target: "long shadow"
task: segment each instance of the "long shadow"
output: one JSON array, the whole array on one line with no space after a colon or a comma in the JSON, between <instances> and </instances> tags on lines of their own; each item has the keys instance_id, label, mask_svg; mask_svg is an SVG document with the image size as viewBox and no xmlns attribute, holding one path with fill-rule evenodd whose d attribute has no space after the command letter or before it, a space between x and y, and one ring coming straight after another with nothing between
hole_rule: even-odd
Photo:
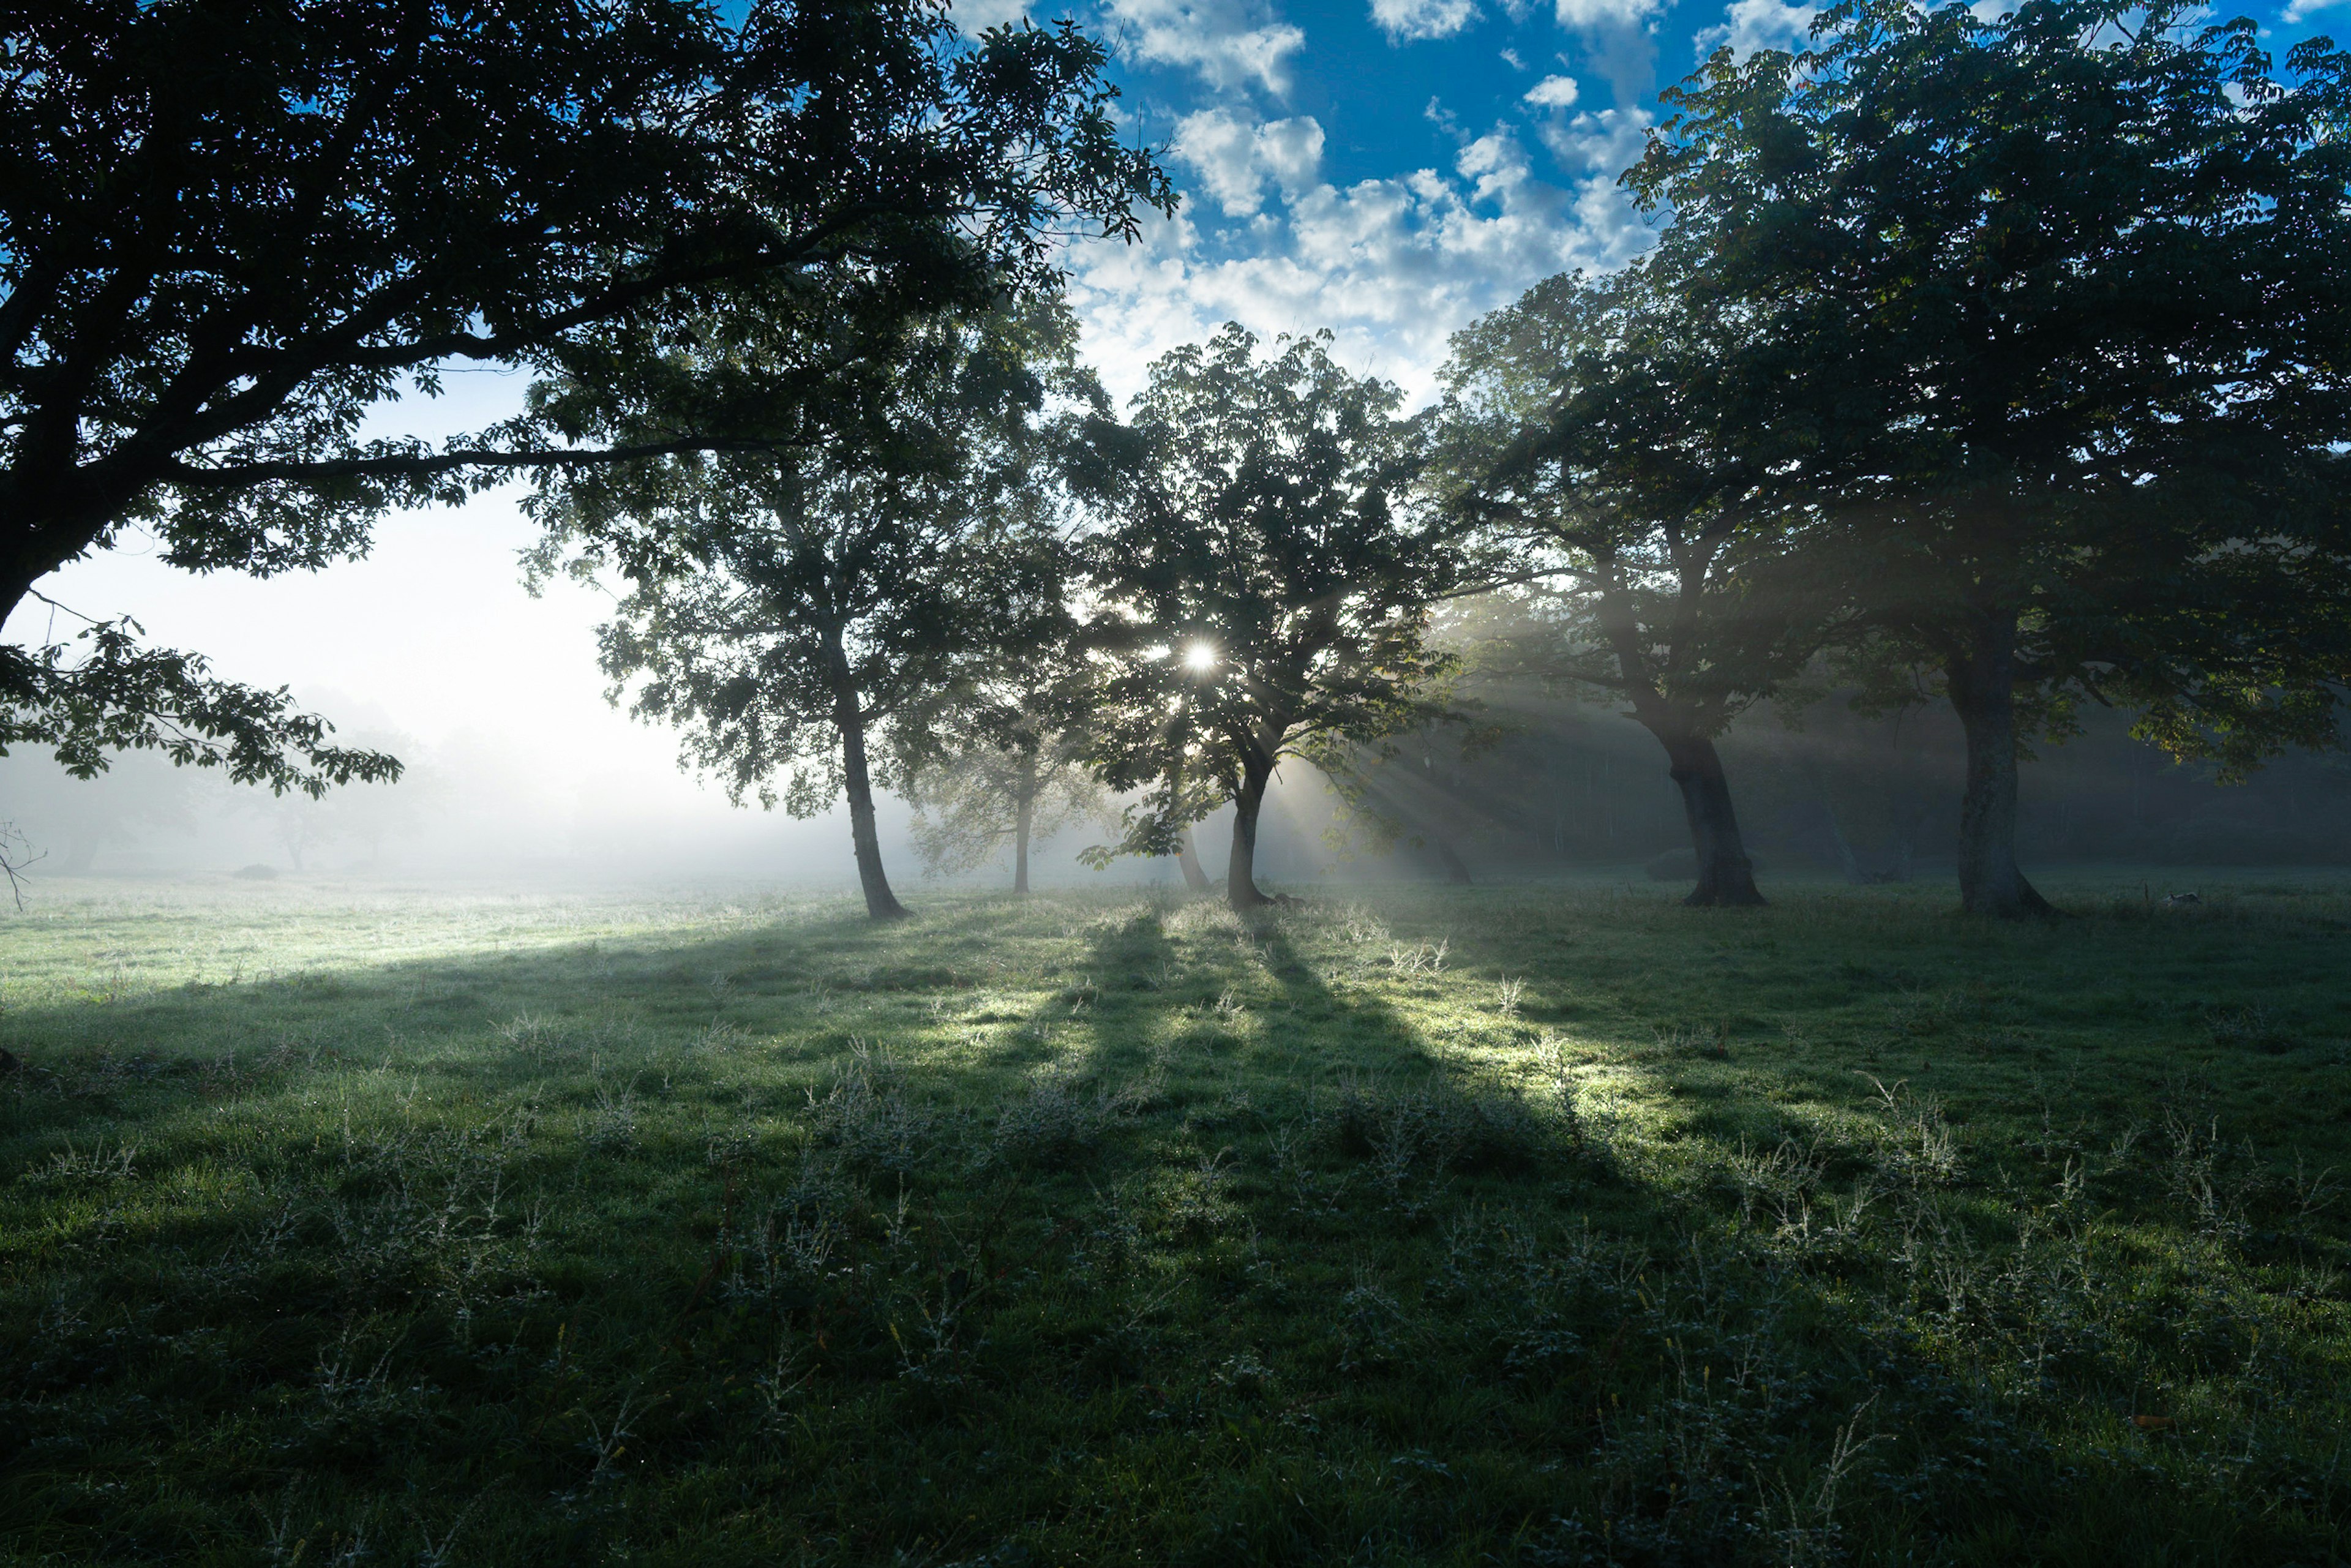
<instances>
[{"instance_id":1,"label":"long shadow","mask_svg":"<svg viewBox=\"0 0 2351 1568\"><path fill-rule=\"evenodd\" d=\"M1384 978L1358 985L1311 936L1312 911L1237 926L1209 905L1153 898L941 903L883 929L842 908L764 927L322 969L283 980L14 1010L3 1040L31 1063L0 1089L1 1213L38 1218L11 1236L0 1379L27 1432L83 1397L93 1431L121 1432L118 1385L187 1416L167 1464L164 1427L41 1460L65 1555L95 1560L127 1511L78 1472L258 1498L298 1462L347 1519L381 1495L448 1501L439 1530L488 1475L515 1500L485 1507L544 1562L598 1556L601 1495L652 1508L665 1478L733 1473L805 1537L856 1521L856 1561L970 1555L1056 1520L1113 1521L1161 1496L1135 1557L1168 1561L1196 1525L1202 1563L1345 1561L1375 1534L1417 1562L1500 1521L1478 1560L1511 1561L1513 1520L1547 1533L1544 1562L1593 1557L1576 1518L1679 1543L1708 1562L1707 1508L1753 1495L1755 1465L1809 1497L1839 1427L1873 1399L1889 1473L1928 1478L1882 1510L1959 1531L1978 1495L1920 1459L1982 1429L1970 1388L1915 1349L1906 1326L1840 1313L1875 1265L1860 1254L1767 1254L1724 1196L1600 1154L1536 1083L1428 1036ZM759 1296L742 1257L780 1245L757 1207L789 1204L831 1074L911 1038L888 1086L934 1109L923 1164L858 1168L863 1191L799 1240L820 1261ZM2001 1511L2062 1518L2049 1440L1991 1455ZM408 1375L352 1391L397 1331L401 1354L479 1437L461 1465L447 1427L404 1413ZM922 1326L1014 1299L977 1349L920 1361ZM500 1283L536 1198L551 1203L554 1263ZM1000 1156L1002 1127L1054 1113L1081 1134L1031 1158ZM1615 1064L1649 1082L1724 1077L1722 1064L1656 1056ZM821 1363L820 1402L779 1427L760 1411ZM911 1127L879 1091L837 1113ZM646 1469L603 1462L623 1416ZM1532 944L1499 940L1455 962L1524 961ZM1008 1211L980 1268L965 1252ZM227 1461L235 1417L258 1434Z\"/></svg>"}]
</instances>

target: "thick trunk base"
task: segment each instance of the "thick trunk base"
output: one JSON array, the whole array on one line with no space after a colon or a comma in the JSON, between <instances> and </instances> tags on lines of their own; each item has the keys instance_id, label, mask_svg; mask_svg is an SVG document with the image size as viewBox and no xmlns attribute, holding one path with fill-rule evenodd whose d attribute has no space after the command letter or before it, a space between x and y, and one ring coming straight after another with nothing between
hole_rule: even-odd
<instances>
[{"instance_id":1,"label":"thick trunk base","mask_svg":"<svg viewBox=\"0 0 2351 1568\"><path fill-rule=\"evenodd\" d=\"M2018 628L2012 618L1989 621L1966 656L1950 658L1946 667L1949 695L1964 728L1967 755L1965 789L1962 800L1959 872L1963 912L2006 920L2053 915L2059 912L2026 880L2018 864L2015 847L2019 810L2019 771L2014 700L2014 650Z\"/></svg>"},{"instance_id":2,"label":"thick trunk base","mask_svg":"<svg viewBox=\"0 0 2351 1568\"><path fill-rule=\"evenodd\" d=\"M1252 877L1259 813L1270 770L1247 772L1235 801L1236 810L1227 885L1228 904L1238 913L1259 909L1271 902L1256 885Z\"/></svg>"},{"instance_id":3,"label":"thick trunk base","mask_svg":"<svg viewBox=\"0 0 2351 1568\"><path fill-rule=\"evenodd\" d=\"M1751 861L1745 851L1723 765L1712 740L1703 736L1683 735L1666 741L1672 778L1681 792L1697 861L1698 883L1682 903L1690 907L1761 907L1768 903L1756 885Z\"/></svg>"},{"instance_id":4,"label":"thick trunk base","mask_svg":"<svg viewBox=\"0 0 2351 1568\"><path fill-rule=\"evenodd\" d=\"M910 914L896 899L887 881L881 853L868 765L864 723L856 691L844 685L838 700L837 718L843 744L844 789L850 809L853 853L869 917L879 922L904 918Z\"/></svg>"}]
</instances>

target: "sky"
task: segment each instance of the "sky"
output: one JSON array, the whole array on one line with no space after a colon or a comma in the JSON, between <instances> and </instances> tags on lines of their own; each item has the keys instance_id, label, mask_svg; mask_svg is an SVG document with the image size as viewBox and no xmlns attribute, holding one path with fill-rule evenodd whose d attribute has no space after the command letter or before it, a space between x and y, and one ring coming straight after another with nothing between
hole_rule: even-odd
<instances>
[{"instance_id":1,"label":"sky","mask_svg":"<svg viewBox=\"0 0 2351 1568\"><path fill-rule=\"evenodd\" d=\"M1122 113L1143 141L1162 148L1186 200L1174 219L1151 221L1139 243L1078 245L1066 262L1090 356L1118 396L1138 390L1153 356L1237 320L1263 337L1330 328L1342 362L1398 382L1416 402L1431 393L1448 334L1554 272L1617 266L1646 246L1650 231L1614 185L1656 114L1656 95L1715 47L1789 47L1813 12L1774 0L1057 0L1039 19L1069 13L1112 46ZM296 693L347 729L396 730L434 749L505 760L506 785L558 839L590 821L690 822L779 853L846 856L845 831L804 835L733 815L719 791L677 773L673 737L637 726L605 705L592 644L601 602L590 590L561 583L536 601L522 591L515 556L532 541L511 489L386 520L369 559L266 582L166 570L137 540L47 579L43 591L90 616L135 615L155 643L204 652L222 674ZM449 396L381 411L379 429L431 435L482 427L516 405L519 377L478 371L452 376ZM2291 0L2283 9L2255 8L2277 47L2317 30L2351 31L2351 0ZM956 15L968 30L1019 17L1023 0L957 0ZM11 640L39 637L49 613L35 605L8 623Z\"/></svg>"}]
</instances>

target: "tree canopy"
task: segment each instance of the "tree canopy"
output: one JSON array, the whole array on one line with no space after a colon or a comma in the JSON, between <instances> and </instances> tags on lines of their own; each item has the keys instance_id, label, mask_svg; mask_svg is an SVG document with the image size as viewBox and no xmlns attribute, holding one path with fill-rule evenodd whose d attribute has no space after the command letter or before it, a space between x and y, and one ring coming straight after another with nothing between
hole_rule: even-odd
<instances>
[{"instance_id":1,"label":"tree canopy","mask_svg":"<svg viewBox=\"0 0 2351 1568\"><path fill-rule=\"evenodd\" d=\"M697 321L691 340L591 382L556 381L543 388L539 408L600 440L631 444L709 408L714 387L726 393L723 448L544 475L532 507L550 530L537 569L615 570L630 587L602 634L602 666L640 717L682 727L686 762L716 774L732 795L810 816L845 798L868 911L879 918L904 914L883 869L872 788L897 758L923 755L923 745L879 746L903 720L920 719L1012 652L1050 640L1065 617L1046 437L1071 404L1100 395L1071 359L1075 323L1057 304L945 313L893 327L884 343L855 323L858 400L813 405L792 393L789 377L763 375L778 350L773 313L742 302ZM775 391L763 409L747 391L764 382Z\"/></svg>"},{"instance_id":2,"label":"tree canopy","mask_svg":"<svg viewBox=\"0 0 2351 1568\"><path fill-rule=\"evenodd\" d=\"M1737 318L1692 311L1670 256L1646 257L1608 279L1556 276L1454 336L1431 479L1449 510L1480 525L1507 555L1504 573L1541 580L1549 591L1519 619L1506 660L1621 703L1660 743L1683 800L1698 858L1694 904L1761 903L1715 738L1742 709L1802 668L1834 623L1834 600L1797 553L1786 484L1792 442L1774 379Z\"/></svg>"},{"instance_id":3,"label":"tree canopy","mask_svg":"<svg viewBox=\"0 0 2351 1568\"><path fill-rule=\"evenodd\" d=\"M1673 214L1659 245L1698 313L1740 319L1766 349L1802 444L1791 472L1810 491L1824 549L1885 643L1928 664L1967 726L1970 743L1960 881L1969 909L2008 915L2045 907L2014 862L2019 703L2058 713L2068 692L2136 705L2167 744L2251 762L2283 743L2324 739L2347 661L2335 444L2350 434L2351 152L2338 133L2351 102L2351 58L2321 39L2296 47L2280 81L2249 20L2203 26L2185 5L2126 8L2099 0L2033 0L1988 19L1965 6L1851 0L1822 16L1806 55L1719 53L1667 99L1677 110L1626 180L1649 207Z\"/></svg>"},{"instance_id":4,"label":"tree canopy","mask_svg":"<svg viewBox=\"0 0 2351 1568\"><path fill-rule=\"evenodd\" d=\"M1090 599L1097 612L1084 635L1096 664L1085 695L1095 761L1113 788L1146 790L1119 848L1128 852L1173 853L1185 828L1228 799L1237 810L1227 896L1239 909L1265 902L1252 877L1259 808L1276 765L1287 755L1341 768L1347 751L1426 717L1430 685L1447 663L1426 640L1430 605L1458 585L1464 566L1450 527L1414 500L1419 455L1395 385L1350 374L1328 356L1328 334L1282 340L1261 360L1253 336L1230 324L1207 343L1177 349L1155 362L1130 423L1094 420L1082 483L1110 523L1091 542Z\"/></svg>"}]
</instances>

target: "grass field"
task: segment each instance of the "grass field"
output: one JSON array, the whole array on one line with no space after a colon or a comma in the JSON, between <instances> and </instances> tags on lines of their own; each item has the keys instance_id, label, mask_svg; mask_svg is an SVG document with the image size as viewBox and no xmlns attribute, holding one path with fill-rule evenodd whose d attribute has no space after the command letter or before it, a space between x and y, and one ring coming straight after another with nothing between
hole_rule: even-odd
<instances>
[{"instance_id":1,"label":"grass field","mask_svg":"<svg viewBox=\"0 0 2351 1568\"><path fill-rule=\"evenodd\" d=\"M2351 1366L2351 883L2314 876L2202 873L2199 905L2162 908L2133 879L2050 879L2076 918L2007 928L1960 920L1948 889L1779 888L1768 911L1685 912L1650 883L1349 891L1244 924L1216 904L1130 893L1003 899L931 894L914 921L876 930L839 901L490 897L335 888L64 886L0 924L0 1042L24 1063L0 1081L0 1563L2325 1563L2346 1560Z\"/></svg>"}]
</instances>

